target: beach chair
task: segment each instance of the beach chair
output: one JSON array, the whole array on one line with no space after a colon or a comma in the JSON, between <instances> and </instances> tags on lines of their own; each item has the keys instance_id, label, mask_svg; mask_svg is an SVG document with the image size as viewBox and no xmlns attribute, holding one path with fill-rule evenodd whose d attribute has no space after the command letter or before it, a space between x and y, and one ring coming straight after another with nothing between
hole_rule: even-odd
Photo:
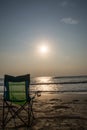
<instances>
[{"instance_id":1,"label":"beach chair","mask_svg":"<svg viewBox=\"0 0 87 130\"><path fill-rule=\"evenodd\" d=\"M3 106L3 111L2 128L4 130L6 126L7 127L8 127L12 125L12 121L14 125L13 127L15 128L19 127L23 125L25 128L25 126L27 127L31 126L34 118L33 110L32 108L33 102L33 98L30 97L29 92L30 76L29 74L26 75L14 77L9 75L5 75L4 80L4 89Z\"/></svg>"}]
</instances>

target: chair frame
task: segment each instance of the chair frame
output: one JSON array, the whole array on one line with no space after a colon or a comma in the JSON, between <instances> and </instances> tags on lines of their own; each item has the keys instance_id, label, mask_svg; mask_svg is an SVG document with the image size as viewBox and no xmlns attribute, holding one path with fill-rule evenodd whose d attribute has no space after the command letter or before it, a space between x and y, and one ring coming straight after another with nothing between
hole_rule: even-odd
<instances>
[{"instance_id":1,"label":"chair frame","mask_svg":"<svg viewBox=\"0 0 87 130\"><path fill-rule=\"evenodd\" d=\"M13 119L14 121L15 128L19 127L16 125L16 117L18 117L23 124L23 126L29 127L30 125L31 127L34 118L33 109L32 110L33 102L33 98L30 97L29 92L30 76L28 73L27 75L25 75L14 77L9 75L5 75L4 78L4 87L3 102L3 112L2 125L2 129L4 130L7 124ZM9 95L9 82L25 82L26 96L26 100L24 104L18 106L20 106L19 109L16 105L16 107L13 106L15 106L15 102L13 103L10 99L8 95ZM22 110L26 111L28 115L27 123L25 120L24 121L20 115L19 115ZM10 119L8 116L9 112L11 116L10 115ZM5 110L8 108L7 113ZM14 108L17 108L16 111ZM25 108L27 105L27 109Z\"/></svg>"}]
</instances>

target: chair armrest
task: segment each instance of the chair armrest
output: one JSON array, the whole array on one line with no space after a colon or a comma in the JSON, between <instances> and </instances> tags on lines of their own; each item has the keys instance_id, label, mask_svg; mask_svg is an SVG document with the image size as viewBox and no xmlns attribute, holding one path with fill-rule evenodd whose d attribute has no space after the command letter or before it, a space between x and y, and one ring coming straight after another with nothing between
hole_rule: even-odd
<instances>
[{"instance_id":1,"label":"chair armrest","mask_svg":"<svg viewBox=\"0 0 87 130\"><path fill-rule=\"evenodd\" d=\"M42 96L41 95L41 91L36 91L33 97L30 98L33 99L37 96L38 97Z\"/></svg>"}]
</instances>

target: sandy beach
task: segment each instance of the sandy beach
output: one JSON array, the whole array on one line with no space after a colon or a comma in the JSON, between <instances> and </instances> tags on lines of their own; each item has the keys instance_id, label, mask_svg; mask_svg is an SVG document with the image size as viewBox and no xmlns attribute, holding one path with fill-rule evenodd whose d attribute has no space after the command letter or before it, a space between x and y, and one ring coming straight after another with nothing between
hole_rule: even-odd
<instances>
[{"instance_id":1,"label":"sandy beach","mask_svg":"<svg viewBox=\"0 0 87 130\"><path fill-rule=\"evenodd\" d=\"M42 93L40 97L36 97L34 100L33 106L34 116L35 114L35 119L32 126L28 128L30 130L87 130L87 94L68 94L60 93L62 94L55 93L57 94L52 94ZM1 98L2 98L0 95L0 123L2 119L2 102ZM6 129L7 130L11 129L11 130L15 129L9 125L8 126ZM28 129L24 127L21 127L17 129L20 130L26 130ZM1 125L0 128L1 130Z\"/></svg>"}]
</instances>

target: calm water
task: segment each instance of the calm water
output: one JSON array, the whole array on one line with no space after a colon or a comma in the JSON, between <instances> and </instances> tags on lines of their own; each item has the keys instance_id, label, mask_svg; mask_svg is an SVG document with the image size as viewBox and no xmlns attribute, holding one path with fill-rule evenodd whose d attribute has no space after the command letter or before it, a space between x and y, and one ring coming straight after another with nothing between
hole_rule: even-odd
<instances>
[{"instance_id":1,"label":"calm water","mask_svg":"<svg viewBox=\"0 0 87 130\"><path fill-rule=\"evenodd\" d=\"M30 92L31 91L38 91L47 92L51 92L56 93L54 92L59 92L68 93L66 92L71 93L86 93L87 95L87 76L75 76L71 77L71 76L69 77L39 77L31 78ZM4 87L3 79L0 78L0 93L4 92L3 91L3 85Z\"/></svg>"}]
</instances>

